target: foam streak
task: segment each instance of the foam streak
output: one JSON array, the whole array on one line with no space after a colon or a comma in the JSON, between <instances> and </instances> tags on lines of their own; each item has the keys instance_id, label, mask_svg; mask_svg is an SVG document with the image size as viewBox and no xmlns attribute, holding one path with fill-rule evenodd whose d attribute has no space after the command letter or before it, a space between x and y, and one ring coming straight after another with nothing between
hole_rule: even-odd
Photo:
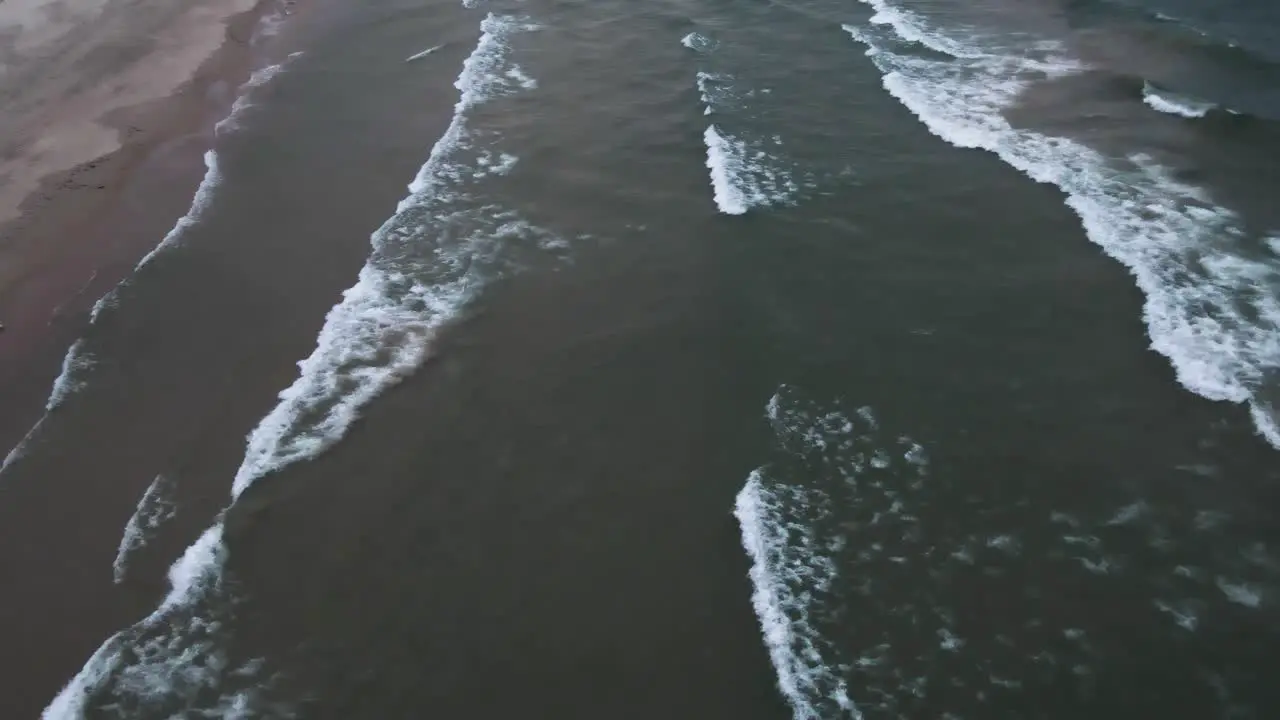
<instances>
[{"instance_id":1,"label":"foam streak","mask_svg":"<svg viewBox=\"0 0 1280 720\"><path fill-rule=\"evenodd\" d=\"M122 583L125 577L130 556L148 542L150 534L156 530L160 525L174 516L175 508L168 496L171 484L165 477L158 475L145 491L134 512L126 524L113 566L113 577L116 584Z\"/></svg>"}]
</instances>

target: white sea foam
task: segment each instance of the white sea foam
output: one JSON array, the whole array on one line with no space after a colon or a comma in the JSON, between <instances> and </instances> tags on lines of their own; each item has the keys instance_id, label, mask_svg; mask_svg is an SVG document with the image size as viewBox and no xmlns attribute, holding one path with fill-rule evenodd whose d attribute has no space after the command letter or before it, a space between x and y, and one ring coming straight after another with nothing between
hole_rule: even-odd
<instances>
[{"instance_id":1,"label":"white sea foam","mask_svg":"<svg viewBox=\"0 0 1280 720\"><path fill-rule=\"evenodd\" d=\"M97 300L92 307L89 319L91 325L98 322L103 312L118 307L119 295L119 286L110 290Z\"/></svg>"},{"instance_id":2,"label":"white sea foam","mask_svg":"<svg viewBox=\"0 0 1280 720\"><path fill-rule=\"evenodd\" d=\"M51 411L64 404L70 396L84 387L86 382L86 374L91 370L95 363L93 356L86 350L84 340L80 338L72 344L64 357L60 373L54 381L50 395L46 403L46 411Z\"/></svg>"},{"instance_id":3,"label":"white sea foam","mask_svg":"<svg viewBox=\"0 0 1280 720\"><path fill-rule=\"evenodd\" d=\"M727 127L736 111L742 110L753 92L741 89L733 74L700 70L695 76L705 115L723 115L724 119L709 126L703 133L703 140L707 145L707 163L716 208L726 215L741 215L752 208L788 204L801 188L781 159L771 153L782 144L782 137L756 138L730 131ZM714 41L698 33L691 33L681 42L697 50L707 50L714 46Z\"/></svg>"},{"instance_id":4,"label":"white sea foam","mask_svg":"<svg viewBox=\"0 0 1280 720\"><path fill-rule=\"evenodd\" d=\"M313 354L300 363L300 378L282 394L280 403L249 436L245 459L232 485L233 498L264 473L323 451L341 438L363 404L410 372L426 355L430 335L509 258L502 257L504 244L516 243L540 250L555 249L557 239L491 206L471 211L449 205L455 183L475 180L470 154L482 134L466 128L467 113L480 103L524 84L508 76L506 40L512 33L533 28L526 22L490 14L482 23L482 37L455 84L461 92L454 119L411 184L411 195L399 204L396 214L373 235L373 252L358 281L329 313ZM169 570L170 591L155 612L107 640L45 710L44 720L82 720L96 707L110 707L134 717L143 710L150 717L230 716L261 717L259 689L242 687L255 675L257 665L234 666L224 650L221 628L231 597L223 581L223 527L220 521L204 533Z\"/></svg>"},{"instance_id":5,"label":"white sea foam","mask_svg":"<svg viewBox=\"0 0 1280 720\"><path fill-rule=\"evenodd\" d=\"M893 6L884 0L862 0L876 11L869 20L873 24L892 26L899 37L927 48L956 58L971 57L980 57L984 54L965 42L930 30L925 21L920 15L908 9Z\"/></svg>"},{"instance_id":6,"label":"white sea foam","mask_svg":"<svg viewBox=\"0 0 1280 720\"><path fill-rule=\"evenodd\" d=\"M88 376L95 364L95 359L87 349L83 339L78 339L73 343L64 356L60 372L53 382L50 394L46 402L45 413L6 455L0 466L0 476L25 455L32 440L41 432L48 414L68 401L70 397L84 388L88 380Z\"/></svg>"},{"instance_id":7,"label":"white sea foam","mask_svg":"<svg viewBox=\"0 0 1280 720\"><path fill-rule=\"evenodd\" d=\"M156 610L134 625L113 635L101 646L44 711L42 720L74 720L89 717L90 708L106 699L100 696L109 693L120 711L126 707L123 699L147 709L191 708L188 703L197 690L214 688L227 669L227 660L214 639L219 619L198 617L196 610L211 610L203 605L218 592L224 553L221 537L222 527L220 523L209 528L169 570L170 590Z\"/></svg>"},{"instance_id":8,"label":"white sea foam","mask_svg":"<svg viewBox=\"0 0 1280 720\"><path fill-rule=\"evenodd\" d=\"M793 512L811 512L826 499L772 486L760 469L750 476L737 498L735 512L741 526L743 545L753 562L750 574L754 587L752 600L776 674L779 689L792 708L795 720L825 720L814 703L814 698L828 695L824 688L833 687L831 700L859 717L838 672L823 662L823 638L809 621L809 594L827 591L836 571L830 559L815 551L816 538L804 520L789 516ZM788 503L796 503L797 509L787 508Z\"/></svg>"},{"instance_id":9,"label":"white sea foam","mask_svg":"<svg viewBox=\"0 0 1280 720\"><path fill-rule=\"evenodd\" d=\"M706 165L709 171L715 204L722 214L741 215L753 208L789 204L801 188L784 162L773 154L782 143L781 136L753 137L746 133L730 131L725 123L731 123L735 112L743 109L752 92L738 88L740 83L729 73L701 70L696 73L695 80L706 115L724 116L723 120L708 126L704 133L707 155ZM712 41L698 34L706 42Z\"/></svg>"},{"instance_id":10,"label":"white sea foam","mask_svg":"<svg viewBox=\"0 0 1280 720\"><path fill-rule=\"evenodd\" d=\"M170 591L151 615L108 638L43 712L42 720L79 720L89 717L202 717L209 718L244 717L289 717L288 709L266 701L264 694L272 681L262 675L262 663L256 660L235 664L222 647L220 632L227 619L226 589L222 584L222 569L225 558L221 522L205 531L169 569Z\"/></svg>"},{"instance_id":11,"label":"white sea foam","mask_svg":"<svg viewBox=\"0 0 1280 720\"><path fill-rule=\"evenodd\" d=\"M1262 604L1263 596L1262 590L1253 584L1242 582L1235 582L1219 577L1216 581L1217 586L1230 601L1251 608L1257 608Z\"/></svg>"},{"instance_id":12,"label":"white sea foam","mask_svg":"<svg viewBox=\"0 0 1280 720\"><path fill-rule=\"evenodd\" d=\"M187 231L202 220L212 205L215 191L222 181L216 150L211 148L204 155L206 171L196 191L187 213L177 221L156 247L143 257L135 268L139 269L150 262L159 254L180 244ZM254 71L240 87L228 115L215 124L215 134L221 134L238 128L244 113L251 107L254 90L267 84L285 69L286 62L264 67ZM94 318L98 309L95 305Z\"/></svg>"},{"instance_id":13,"label":"white sea foam","mask_svg":"<svg viewBox=\"0 0 1280 720\"><path fill-rule=\"evenodd\" d=\"M421 217L451 198L449 186L475 174L475 166L458 156L471 147L472 134L467 127L468 112L490 98L529 85L507 60L507 39L511 34L536 28L522 20L490 14L482 23L482 36L454 86L461 92L452 121L409 187L411 195L400 202L396 213L371 237L374 251L355 284L327 316L314 352L299 364L299 378L280 395L280 402L249 435L246 457L234 480L233 495L238 496L253 480L296 461L319 454L341 439L366 403L413 372L426 358L433 337L490 278L489 247L503 228L508 237L530 230L507 222L498 227L484 226L450 244L440 243L422 267L406 264L397 249L408 243L420 243L425 232L458 232L447 226L449 217L432 220Z\"/></svg>"},{"instance_id":14,"label":"white sea foam","mask_svg":"<svg viewBox=\"0 0 1280 720\"><path fill-rule=\"evenodd\" d=\"M681 38L681 44L685 47L698 52L709 52L715 49L716 45L715 41L707 36L697 32L692 32Z\"/></svg>"},{"instance_id":15,"label":"white sea foam","mask_svg":"<svg viewBox=\"0 0 1280 720\"><path fill-rule=\"evenodd\" d=\"M521 87L525 89L535 89L537 86L537 80L527 75L517 64L506 71L506 76L517 83Z\"/></svg>"},{"instance_id":16,"label":"white sea foam","mask_svg":"<svg viewBox=\"0 0 1280 720\"><path fill-rule=\"evenodd\" d=\"M1165 633L1152 641L1179 643L1198 628L1210 626L1229 601L1247 609L1263 607L1273 590L1277 561L1262 542L1170 532L1172 528L1192 528L1206 512L1133 495L1095 510L1039 508L1042 525L1025 525L1035 494L993 497L965 483L930 474L928 452L910 437L889 432L876 413L840 403L809 401L796 389L785 385L767 403L764 413L774 433L769 461L749 476L735 507L751 564L752 598L781 692L801 719L847 717L828 691L835 687L868 717L914 717L922 705L947 706L954 716L981 717L996 697L1019 693L1036 684L1041 673L1025 661L1071 670L1083 686L1107 666L1101 643L1105 628L1084 612L1038 617L1045 596L1065 578L1089 591L1140 599ZM976 592L999 594L1016 567L1025 600L1011 604L1008 618L954 604L954 579L965 576ZM1143 541L1163 537L1159 553L1151 553ZM1190 562L1206 563L1211 569L1196 571ZM1038 531L1057 530L1051 539ZM1059 633L1065 644L1047 637Z\"/></svg>"},{"instance_id":17,"label":"white sea foam","mask_svg":"<svg viewBox=\"0 0 1280 720\"><path fill-rule=\"evenodd\" d=\"M240 87L228 115L215 124L215 133L222 133L239 128L243 116L248 109L253 106L253 96L256 89L264 86L284 71L286 65L302 53L294 53L284 62L267 66L254 71L250 76Z\"/></svg>"},{"instance_id":18,"label":"white sea foam","mask_svg":"<svg viewBox=\"0 0 1280 720\"><path fill-rule=\"evenodd\" d=\"M735 514L741 526L743 546L752 560L753 603L777 678L778 688L790 706L795 720L824 720L837 717L858 718L863 717L848 693L840 649L825 637L816 619L827 610L816 600L830 593L839 573L836 556L844 549L845 538L817 530L839 510L824 488L792 475L795 461L823 463L836 483L844 483L842 460L853 451L855 427L846 413L805 402L794 388L784 385L768 401L764 413L772 428L779 460L753 471L736 499ZM857 662L868 667L879 661L874 650Z\"/></svg>"},{"instance_id":19,"label":"white sea foam","mask_svg":"<svg viewBox=\"0 0 1280 720\"><path fill-rule=\"evenodd\" d=\"M1085 688L1107 664L1103 651L1090 637L1105 630L1086 614L1043 617L1034 614L1061 579L1122 598L1145 598L1149 614L1166 629L1158 642L1183 643L1187 634L1214 622L1213 612L1231 612L1224 599L1251 611L1264 605L1276 586L1277 561L1263 543L1228 535L1226 525L1188 535L1170 529L1199 527L1206 511L1132 496L1092 512L1078 506L1068 512L1043 508L1041 528L1026 526L1025 506L1037 496L993 497L976 493L971 484L929 474L929 454L908 436L889 433L871 410L846 410L842 403L809 401L794 388L783 385L764 410L773 432L771 459L750 475L735 505L745 547L751 559L752 599L781 691L797 718L839 718L859 711L870 717L912 717L924 701L935 707L944 702L955 716L982 716L995 696L1021 692L1036 682L1040 671L1026 666L1025 659L1070 670ZM952 602L955 577L974 583L995 582L986 592L998 593L1015 567L1027 601L1013 604L1010 617L995 617ZM1030 648L1033 636L1056 631L1066 641ZM829 692L833 689L858 709L846 711ZM1047 539L1038 529L1068 533ZM977 642L975 631L996 642Z\"/></svg>"},{"instance_id":20,"label":"white sea foam","mask_svg":"<svg viewBox=\"0 0 1280 720\"><path fill-rule=\"evenodd\" d=\"M845 25L845 29L868 48L867 54L884 74L883 86L938 136L959 147L987 149L1037 181L1055 184L1068 195L1067 203L1082 220L1088 237L1130 270L1146 297L1144 314L1153 348L1171 360L1180 384L1207 398L1248 404L1257 429L1272 445L1280 447L1277 410L1263 393L1280 370L1280 268L1238 251L1246 237L1239 216L1211 203L1203 191L1179 181L1149 159L1138 155L1121 164L1076 142L1010 126L1002 114L1033 81L1078 71L1078 64L1057 58L1041 47L1041 57L965 52L943 60L894 51L894 45L861 28ZM943 37L925 28L918 17L906 22L897 14L876 13L903 39ZM887 8L881 0L867 0L873 7Z\"/></svg>"},{"instance_id":21,"label":"white sea foam","mask_svg":"<svg viewBox=\"0 0 1280 720\"><path fill-rule=\"evenodd\" d=\"M135 552L146 545L152 533L162 524L174 516L176 509L169 495L171 488L170 480L158 474L145 491L133 514L126 523L113 567L113 575L115 583L120 584L125 578L130 557Z\"/></svg>"},{"instance_id":22,"label":"white sea foam","mask_svg":"<svg viewBox=\"0 0 1280 720\"><path fill-rule=\"evenodd\" d=\"M966 643L964 639L960 638L946 628L941 628L938 632L940 649L950 652L955 652L963 648Z\"/></svg>"},{"instance_id":23,"label":"white sea foam","mask_svg":"<svg viewBox=\"0 0 1280 720\"><path fill-rule=\"evenodd\" d=\"M714 199L718 209L725 214L740 215L755 207L787 203L799 188L790 175L776 167L776 161L763 151L754 149L746 142L724 132L713 124L704 132L707 155L706 165L709 169Z\"/></svg>"},{"instance_id":24,"label":"white sea foam","mask_svg":"<svg viewBox=\"0 0 1280 720\"><path fill-rule=\"evenodd\" d=\"M718 108L720 112L737 108L741 102L732 91L732 77L724 74L700 71L695 74L695 81L702 101L705 107L704 114L710 115L716 113Z\"/></svg>"},{"instance_id":25,"label":"white sea foam","mask_svg":"<svg viewBox=\"0 0 1280 720\"><path fill-rule=\"evenodd\" d=\"M507 175L518 161L518 157L508 153L501 153L483 152L476 160L475 178L479 179L489 175Z\"/></svg>"},{"instance_id":26,"label":"white sea foam","mask_svg":"<svg viewBox=\"0 0 1280 720\"><path fill-rule=\"evenodd\" d=\"M713 124L705 130L704 137L708 152L706 164L710 170L715 202L718 208L726 214L744 214L750 206L749 198L737 182L745 169L739 156L734 154L735 146L719 133Z\"/></svg>"},{"instance_id":27,"label":"white sea foam","mask_svg":"<svg viewBox=\"0 0 1280 720\"><path fill-rule=\"evenodd\" d=\"M1213 103L1199 100L1158 89L1148 83L1144 83L1143 95L1145 103L1157 111L1192 119L1203 117L1216 107Z\"/></svg>"},{"instance_id":28,"label":"white sea foam","mask_svg":"<svg viewBox=\"0 0 1280 720\"><path fill-rule=\"evenodd\" d=\"M48 416L46 410L46 414L39 419L7 454L0 465L0 477L13 465L26 456L32 440L39 435Z\"/></svg>"},{"instance_id":29,"label":"white sea foam","mask_svg":"<svg viewBox=\"0 0 1280 720\"><path fill-rule=\"evenodd\" d=\"M976 583L1003 576L1010 568L1069 561L1061 548L1046 558L1024 515L1000 517L999 504L973 495L967 485L932 475L929 452L909 436L890 432L871 409L806 399L798 389L783 385L766 405L765 414L774 433L769 461L750 475L735 504L744 544L751 561L752 600L781 692L796 718L913 717L924 707L948 706L952 717L981 716L995 694L1017 693L1039 672L1024 668L1028 655L1065 667L1091 668L1099 658L1080 630L1061 630L1073 646L1032 653L1018 635L1021 628L1041 628L1046 619L1033 616L993 617L955 602L948 589L958 575ZM1057 513L1057 523L1093 529L1095 522ZM986 533L969 532L980 517ZM1037 579L1028 576L1028 590L1039 591ZM988 591L998 594L1004 582L995 580ZM995 642L976 642L974 631ZM1121 527L1095 523L1120 534ZM1026 545L1017 537L1027 530Z\"/></svg>"},{"instance_id":30,"label":"white sea foam","mask_svg":"<svg viewBox=\"0 0 1280 720\"><path fill-rule=\"evenodd\" d=\"M1140 500L1121 507L1107 522L1108 525L1126 525L1132 523L1140 518L1149 511L1147 504Z\"/></svg>"},{"instance_id":31,"label":"white sea foam","mask_svg":"<svg viewBox=\"0 0 1280 720\"><path fill-rule=\"evenodd\" d=\"M886 710L897 692L918 692L921 688L900 677L888 655L892 639L866 647L848 647L828 635L833 630L850 624L836 619L846 613L868 620L842 593L849 587L874 604L875 572L859 566L865 563L908 564L915 560L910 548L914 518L900 502L900 492L916 492L928 461L923 448L906 437L889 441L899 458L879 468L867 464L866 457L880 451L890 454L876 435L877 421L868 407L853 412L805 400L796 388L783 385L766 405L765 415L773 430L774 460L752 472L736 500L735 513L741 527L744 547L751 559L752 600L780 689L796 720L863 717L861 708ZM849 520L863 488L867 489L867 509L884 508L883 519ZM947 627L937 629L942 651L957 652L966 643ZM855 703L848 691L853 680L868 697ZM891 690L874 681L891 675L897 678ZM903 538L903 543L890 548L876 538Z\"/></svg>"},{"instance_id":32,"label":"white sea foam","mask_svg":"<svg viewBox=\"0 0 1280 720\"><path fill-rule=\"evenodd\" d=\"M188 229L197 224L204 216L212 202L214 192L222 180L216 150L210 149L204 155L206 171L198 187L189 210L162 239L160 243L139 261L135 269L140 269L152 261L157 255L179 244Z\"/></svg>"},{"instance_id":33,"label":"white sea foam","mask_svg":"<svg viewBox=\"0 0 1280 720\"><path fill-rule=\"evenodd\" d=\"M1155 607L1162 612L1171 616L1174 622L1180 627L1188 631L1195 631L1199 623L1199 617L1194 606L1186 602L1171 602L1157 599L1154 603Z\"/></svg>"},{"instance_id":34,"label":"white sea foam","mask_svg":"<svg viewBox=\"0 0 1280 720\"><path fill-rule=\"evenodd\" d=\"M1016 556L1021 552L1021 542L1013 536L1008 534L1000 534L988 538L986 542L986 547L999 550L1007 554Z\"/></svg>"}]
</instances>

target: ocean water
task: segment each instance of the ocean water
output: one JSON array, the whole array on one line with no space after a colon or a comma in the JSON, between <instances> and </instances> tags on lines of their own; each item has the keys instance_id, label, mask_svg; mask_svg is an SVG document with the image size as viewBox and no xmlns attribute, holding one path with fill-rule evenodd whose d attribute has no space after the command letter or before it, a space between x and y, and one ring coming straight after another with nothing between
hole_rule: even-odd
<instances>
[{"instance_id":1,"label":"ocean water","mask_svg":"<svg viewBox=\"0 0 1280 720\"><path fill-rule=\"evenodd\" d=\"M318 2L221 123L189 213L94 311L51 393L47 413L4 462L0 483L98 496L77 563L100 566L104 593L127 593L140 610L83 654L48 660L62 682L39 698L44 718L548 716L796 718L1275 717L1280 584L1280 214L1275 205L1280 138L1280 19L1268 4L1175 1L721 0L646 3L377 0L354 8Z\"/></svg>"}]
</instances>

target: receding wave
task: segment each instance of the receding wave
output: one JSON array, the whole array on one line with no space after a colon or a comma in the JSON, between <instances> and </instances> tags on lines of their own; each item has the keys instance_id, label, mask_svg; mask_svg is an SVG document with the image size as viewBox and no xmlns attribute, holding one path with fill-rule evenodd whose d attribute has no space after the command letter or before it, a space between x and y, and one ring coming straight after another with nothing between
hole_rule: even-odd
<instances>
[{"instance_id":1,"label":"receding wave","mask_svg":"<svg viewBox=\"0 0 1280 720\"><path fill-rule=\"evenodd\" d=\"M1146 297L1144 315L1153 348L1171 360L1180 384L1206 398L1247 404L1259 433L1280 448L1280 411L1269 396L1280 373L1280 268L1241 249L1253 244L1239 215L1214 204L1203 190L1180 181L1148 157L1136 155L1122 161L1104 156L1077 142L1011 126L1002 114L1031 83L1080 71L1080 66L1043 42L1021 54L985 49L977 39L951 37L930 27L924 17L877 0L866 0L877 11L868 27L844 26L882 72L884 88L913 112L932 132L955 146L988 150L1037 181L1055 184L1068 195L1067 204L1079 215L1089 238L1130 270ZM903 47L905 41L948 49L947 58L923 57Z\"/></svg>"},{"instance_id":2,"label":"receding wave","mask_svg":"<svg viewBox=\"0 0 1280 720\"><path fill-rule=\"evenodd\" d=\"M355 284L328 315L314 353L300 364L299 379L281 395L281 402L249 436L245 459L232 484L233 498L263 474L323 451L341 438L363 404L399 380L425 358L432 333L489 280L526 260L528 254L562 252L560 239L520 220L514 213L492 205L475 206L476 184L508 170L515 159L487 147L496 136L468 126L469 111L491 99L535 85L510 60L507 42L513 34L535 28L524 20L490 14L481 25L482 34L455 85L461 91L452 123L435 146L394 215L373 236L373 252ZM45 720L70 720L91 717L259 717L287 714L269 701L269 684L257 659L236 661L226 652L224 630L234 598L226 577L222 521L204 533L169 570L170 591L156 611L108 639L44 711Z\"/></svg>"},{"instance_id":3,"label":"receding wave","mask_svg":"<svg viewBox=\"0 0 1280 720\"><path fill-rule=\"evenodd\" d=\"M209 149L204 155L206 170L198 186L191 205L188 211L149 253L142 258L137 265L139 269L153 261L156 257L179 244L189 229L199 223L204 217L212 203L215 191L222 181L216 149Z\"/></svg>"}]
</instances>

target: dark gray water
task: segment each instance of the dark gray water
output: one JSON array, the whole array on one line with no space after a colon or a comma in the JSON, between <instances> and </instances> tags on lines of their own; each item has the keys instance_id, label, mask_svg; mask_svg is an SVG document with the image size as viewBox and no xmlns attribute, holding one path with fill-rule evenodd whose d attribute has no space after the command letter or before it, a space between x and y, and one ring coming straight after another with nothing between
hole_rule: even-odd
<instances>
[{"instance_id":1,"label":"dark gray water","mask_svg":"<svg viewBox=\"0 0 1280 720\"><path fill-rule=\"evenodd\" d=\"M123 591L161 597L161 568L180 554L159 609L106 642L46 711L46 717L732 717L737 718L1274 717L1280 694L1271 682L1277 648L1280 349L1280 219L1274 206L1280 109L1277 20L1260 6L1075 2L551 2L450 4L388 1L319 10L291 41L304 53L289 58L224 134L192 227L148 261L95 318L65 373L56 407L4 471L17 484L96 473L131 490L101 521L134 531L114 561Z\"/></svg>"}]
</instances>

